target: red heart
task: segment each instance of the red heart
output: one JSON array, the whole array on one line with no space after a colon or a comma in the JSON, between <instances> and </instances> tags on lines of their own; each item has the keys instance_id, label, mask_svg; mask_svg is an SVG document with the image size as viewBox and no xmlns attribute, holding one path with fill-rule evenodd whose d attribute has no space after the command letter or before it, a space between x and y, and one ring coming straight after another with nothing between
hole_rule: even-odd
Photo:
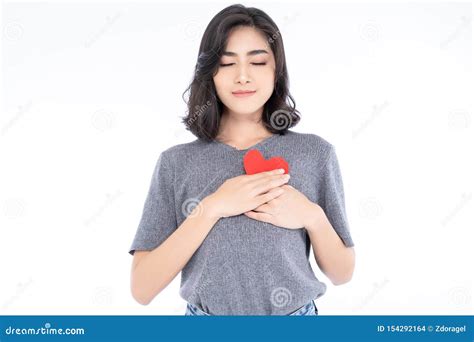
<instances>
[{"instance_id":1,"label":"red heart","mask_svg":"<svg viewBox=\"0 0 474 342\"><path fill-rule=\"evenodd\" d=\"M273 157L267 160L265 160L259 150L253 149L255 150L249 150L245 155L243 159L244 167L246 174L250 175L262 172L283 168L285 170L284 174L289 172L289 167L287 162L284 158L280 157Z\"/></svg>"}]
</instances>

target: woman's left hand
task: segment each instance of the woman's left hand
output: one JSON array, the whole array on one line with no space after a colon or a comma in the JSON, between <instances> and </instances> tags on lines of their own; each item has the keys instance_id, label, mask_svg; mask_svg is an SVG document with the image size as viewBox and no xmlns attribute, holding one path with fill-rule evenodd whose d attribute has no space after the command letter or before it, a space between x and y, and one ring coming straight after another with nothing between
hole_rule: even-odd
<instances>
[{"instance_id":1,"label":"woman's left hand","mask_svg":"<svg viewBox=\"0 0 474 342\"><path fill-rule=\"evenodd\" d=\"M244 213L247 217L272 224L284 228L294 229L307 228L310 222L314 221L318 211L316 209L317 205L309 200L306 196L290 185L279 186L285 191L281 195L270 201L250 211Z\"/></svg>"}]
</instances>

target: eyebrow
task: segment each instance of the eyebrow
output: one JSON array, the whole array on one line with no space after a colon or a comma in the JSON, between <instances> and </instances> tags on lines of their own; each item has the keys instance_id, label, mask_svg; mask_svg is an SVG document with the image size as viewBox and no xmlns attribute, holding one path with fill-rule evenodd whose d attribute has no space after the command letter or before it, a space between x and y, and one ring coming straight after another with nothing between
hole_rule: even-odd
<instances>
[{"instance_id":1,"label":"eyebrow","mask_svg":"<svg viewBox=\"0 0 474 342\"><path fill-rule=\"evenodd\" d=\"M252 50L246 53L247 56L252 56L262 54L267 54L269 53L265 50L263 49L260 49L256 50ZM237 53L229 51L224 51L223 54L225 56L237 56Z\"/></svg>"}]
</instances>

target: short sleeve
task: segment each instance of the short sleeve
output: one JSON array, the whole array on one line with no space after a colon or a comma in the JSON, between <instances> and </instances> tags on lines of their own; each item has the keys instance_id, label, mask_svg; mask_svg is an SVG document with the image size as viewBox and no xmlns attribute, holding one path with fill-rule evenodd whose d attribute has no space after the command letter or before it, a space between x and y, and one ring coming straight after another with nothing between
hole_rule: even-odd
<instances>
[{"instance_id":1,"label":"short sleeve","mask_svg":"<svg viewBox=\"0 0 474 342\"><path fill-rule=\"evenodd\" d=\"M347 247L353 247L354 245L350 232L345 207L345 201L344 188L340 168L334 146L331 146L328 155L328 157L322 170L321 184L320 205L324 211L330 223L345 245Z\"/></svg>"},{"instance_id":2,"label":"short sleeve","mask_svg":"<svg viewBox=\"0 0 474 342\"><path fill-rule=\"evenodd\" d=\"M132 256L136 250L153 250L169 237L177 227L173 184L174 176L173 170L167 158L166 154L161 153L156 164L152 177L150 187L144 204L141 218L132 244L130 248L129 252Z\"/></svg>"}]
</instances>

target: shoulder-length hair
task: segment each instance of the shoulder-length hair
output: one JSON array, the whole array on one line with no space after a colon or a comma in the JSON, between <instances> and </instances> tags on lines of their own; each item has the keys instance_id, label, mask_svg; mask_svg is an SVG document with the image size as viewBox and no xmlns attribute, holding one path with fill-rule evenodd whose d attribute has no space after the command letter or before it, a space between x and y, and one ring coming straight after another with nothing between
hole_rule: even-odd
<instances>
[{"instance_id":1,"label":"shoulder-length hair","mask_svg":"<svg viewBox=\"0 0 474 342\"><path fill-rule=\"evenodd\" d=\"M234 27L241 26L249 26L261 31L267 38L275 59L275 79L273 93L264 106L262 118L265 127L272 133L285 134L288 129L296 125L300 119L299 113L295 108L295 102L289 91L289 81L283 43L278 27L270 17L261 10L237 4L227 7L214 16L208 25L202 37L194 73L191 83L183 94L183 98L187 105L187 115L182 118L182 122L186 125L186 129L190 131L201 140L208 141L214 140L218 134L223 105L217 95L213 79L219 68L219 63L227 43L229 34ZM188 93L188 99L184 98Z\"/></svg>"}]
</instances>

